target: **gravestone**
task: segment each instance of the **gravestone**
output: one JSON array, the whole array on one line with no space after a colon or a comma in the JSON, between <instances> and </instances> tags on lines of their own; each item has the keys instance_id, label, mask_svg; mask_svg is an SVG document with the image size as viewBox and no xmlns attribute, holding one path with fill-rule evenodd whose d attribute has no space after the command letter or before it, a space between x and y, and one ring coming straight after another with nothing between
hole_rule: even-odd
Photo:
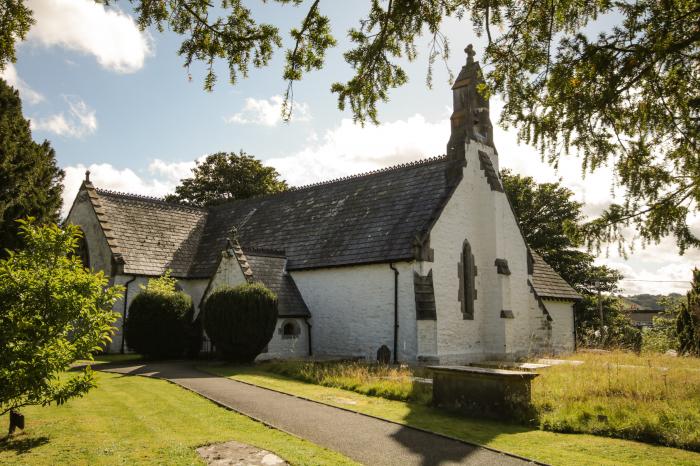
<instances>
[{"instance_id":1,"label":"gravestone","mask_svg":"<svg viewBox=\"0 0 700 466\"><path fill-rule=\"evenodd\" d=\"M391 350L385 345L383 345L378 349L377 354L377 361L382 364L389 364L391 359Z\"/></svg>"}]
</instances>

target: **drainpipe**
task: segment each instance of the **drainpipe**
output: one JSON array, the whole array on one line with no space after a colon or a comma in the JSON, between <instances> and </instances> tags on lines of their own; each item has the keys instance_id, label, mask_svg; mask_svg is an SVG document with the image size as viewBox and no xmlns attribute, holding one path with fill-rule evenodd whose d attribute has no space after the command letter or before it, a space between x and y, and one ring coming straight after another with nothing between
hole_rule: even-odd
<instances>
[{"instance_id":1,"label":"drainpipe","mask_svg":"<svg viewBox=\"0 0 700 466\"><path fill-rule=\"evenodd\" d=\"M125 349L124 328L127 316L128 296L129 288L129 284L136 280L137 276L132 276L130 280L129 280L123 285L125 286L124 301L122 317L122 322L121 337L122 335L120 353L124 354Z\"/></svg>"},{"instance_id":2,"label":"drainpipe","mask_svg":"<svg viewBox=\"0 0 700 466\"><path fill-rule=\"evenodd\" d=\"M308 332L308 356L312 356L313 355L312 350L312 331L311 333L312 326L310 322L308 317L304 319L307 326Z\"/></svg>"},{"instance_id":3,"label":"drainpipe","mask_svg":"<svg viewBox=\"0 0 700 466\"><path fill-rule=\"evenodd\" d=\"M398 313L398 282L399 272L396 268L392 262L389 265L394 272L394 329L393 352L393 360L394 364L398 363L397 351L398 349L398 332L399 328Z\"/></svg>"}]
</instances>

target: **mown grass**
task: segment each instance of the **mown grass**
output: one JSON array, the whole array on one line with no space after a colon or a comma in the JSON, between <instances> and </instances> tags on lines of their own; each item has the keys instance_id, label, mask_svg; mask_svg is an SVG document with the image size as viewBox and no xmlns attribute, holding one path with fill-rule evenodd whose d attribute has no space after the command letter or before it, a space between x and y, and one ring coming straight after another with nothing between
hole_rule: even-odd
<instances>
[{"instance_id":1,"label":"mown grass","mask_svg":"<svg viewBox=\"0 0 700 466\"><path fill-rule=\"evenodd\" d=\"M401 424L424 429L462 439L466 441L505 451L553 465L621 465L650 466L662 463L671 465L700 465L700 454L684 450L619 439L583 434L567 434L543 431L536 428L501 422L463 417L419 403L391 400L380 397L364 395L351 391L304 382L268 371L269 364L244 367L203 365L201 369L237 380L384 419Z\"/></svg>"},{"instance_id":2,"label":"mown grass","mask_svg":"<svg viewBox=\"0 0 700 466\"><path fill-rule=\"evenodd\" d=\"M658 354L644 354L640 356L630 353L614 352L609 354L578 353L567 358L585 361L581 366L559 365L540 371L541 375L533 382L532 400L537 413L539 426L543 429L559 432L580 432L638 440L700 451L700 359L671 357Z\"/></svg>"},{"instance_id":3,"label":"mown grass","mask_svg":"<svg viewBox=\"0 0 700 466\"><path fill-rule=\"evenodd\" d=\"M25 465L49 465L62 464L81 465L156 464L179 465L203 464L194 449L202 445L234 440L250 444L274 452L294 465L324 465L356 464L344 456L266 426L241 415L228 411L193 393L162 380L103 373L95 373L99 385L82 398L72 400L63 406L29 407L22 410L26 417L26 430L6 440L0 440L0 464ZM7 416L1 416L0 426L7 426Z\"/></svg>"},{"instance_id":4,"label":"mown grass","mask_svg":"<svg viewBox=\"0 0 700 466\"><path fill-rule=\"evenodd\" d=\"M560 365L541 370L532 387L532 400L536 418L533 422L543 430L568 433L583 433L634 440L700 451L700 359L673 357L654 353L638 355L621 351L608 353L577 353L567 358L583 361L583 365ZM310 383L349 390L366 395L427 405L431 402L431 386L413 380L415 376L425 376L425 369L417 368L374 365L358 362L274 361L260 364L260 369Z\"/></svg>"}]
</instances>

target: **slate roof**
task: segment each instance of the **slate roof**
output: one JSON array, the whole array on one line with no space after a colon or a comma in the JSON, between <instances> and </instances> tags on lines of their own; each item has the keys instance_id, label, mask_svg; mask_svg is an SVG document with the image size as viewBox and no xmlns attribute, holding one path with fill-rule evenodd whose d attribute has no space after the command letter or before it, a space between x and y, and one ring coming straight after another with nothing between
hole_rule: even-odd
<instances>
[{"instance_id":1,"label":"slate roof","mask_svg":"<svg viewBox=\"0 0 700 466\"><path fill-rule=\"evenodd\" d=\"M449 162L445 157L437 157L374 172L290 190L282 193L231 202L207 209L190 207L157 199L96 189L97 200L109 222L110 234L116 239L126 274L157 276L171 268L174 277L209 278L216 272L221 251L225 249L230 230L235 227L240 243L245 245L246 251L265 250L284 251L285 257L246 252L255 275L256 262L261 281L289 301L289 313L302 306L308 312L293 282L283 280L285 260L287 271L367 263L377 263L414 259L414 241L427 233L453 191L445 175ZM539 296L557 299L580 299L579 295L535 253L532 285Z\"/></svg>"},{"instance_id":2,"label":"slate roof","mask_svg":"<svg viewBox=\"0 0 700 466\"><path fill-rule=\"evenodd\" d=\"M109 219L112 232L119 242L119 248L124 260L124 274L161 275L168 269L172 269L172 275L176 277L189 277L189 271L206 221L207 213L204 209L188 207L152 198L125 194L96 189L100 203Z\"/></svg>"},{"instance_id":3,"label":"slate roof","mask_svg":"<svg viewBox=\"0 0 700 466\"><path fill-rule=\"evenodd\" d=\"M533 251L531 251L534 260L533 265L532 285L537 294L540 298L551 298L561 300L580 300L581 296L558 274L544 261L542 257Z\"/></svg>"},{"instance_id":4,"label":"slate roof","mask_svg":"<svg viewBox=\"0 0 700 466\"><path fill-rule=\"evenodd\" d=\"M291 275L285 271L286 259L283 255L268 252L251 250L247 248L243 248L249 265L253 275L253 281L259 281L276 294L278 298L278 311L280 317L309 317L310 313Z\"/></svg>"},{"instance_id":5,"label":"slate roof","mask_svg":"<svg viewBox=\"0 0 700 466\"><path fill-rule=\"evenodd\" d=\"M225 246L230 229L236 226L240 242L249 247L278 250L284 250L288 259L287 269L292 270L411 259L413 255L413 239L428 230L449 195L445 172L448 162L443 156L376 172L292 190L274 195L235 201L211 208L191 272L193 276L212 276L217 265L218 254Z\"/></svg>"}]
</instances>

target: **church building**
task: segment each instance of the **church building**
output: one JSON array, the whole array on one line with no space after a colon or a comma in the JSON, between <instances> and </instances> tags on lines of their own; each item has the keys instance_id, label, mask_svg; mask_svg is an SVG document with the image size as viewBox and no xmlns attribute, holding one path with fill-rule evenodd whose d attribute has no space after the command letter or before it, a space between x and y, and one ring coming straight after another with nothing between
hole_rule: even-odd
<instances>
[{"instance_id":1,"label":"church building","mask_svg":"<svg viewBox=\"0 0 700 466\"><path fill-rule=\"evenodd\" d=\"M278 326L264 356L268 358L341 357L376 359L379 347L388 346L393 361L409 363L459 364L488 359L509 359L531 354L563 352L574 350L574 304L580 296L526 244L500 180L498 154L494 144L488 101L476 91L482 74L469 46L467 61L452 88L454 109L446 155L263 196L229 202L209 208L190 207L153 198L113 192L94 186L86 176L66 220L83 228L89 267L104 271L111 283L125 286L125 296L114 307L123 317L142 284L170 269L182 290L192 296L197 312L209 293L218 286L260 281L277 294L279 302ZM128 351L121 338L121 319L109 352Z\"/></svg>"}]
</instances>

